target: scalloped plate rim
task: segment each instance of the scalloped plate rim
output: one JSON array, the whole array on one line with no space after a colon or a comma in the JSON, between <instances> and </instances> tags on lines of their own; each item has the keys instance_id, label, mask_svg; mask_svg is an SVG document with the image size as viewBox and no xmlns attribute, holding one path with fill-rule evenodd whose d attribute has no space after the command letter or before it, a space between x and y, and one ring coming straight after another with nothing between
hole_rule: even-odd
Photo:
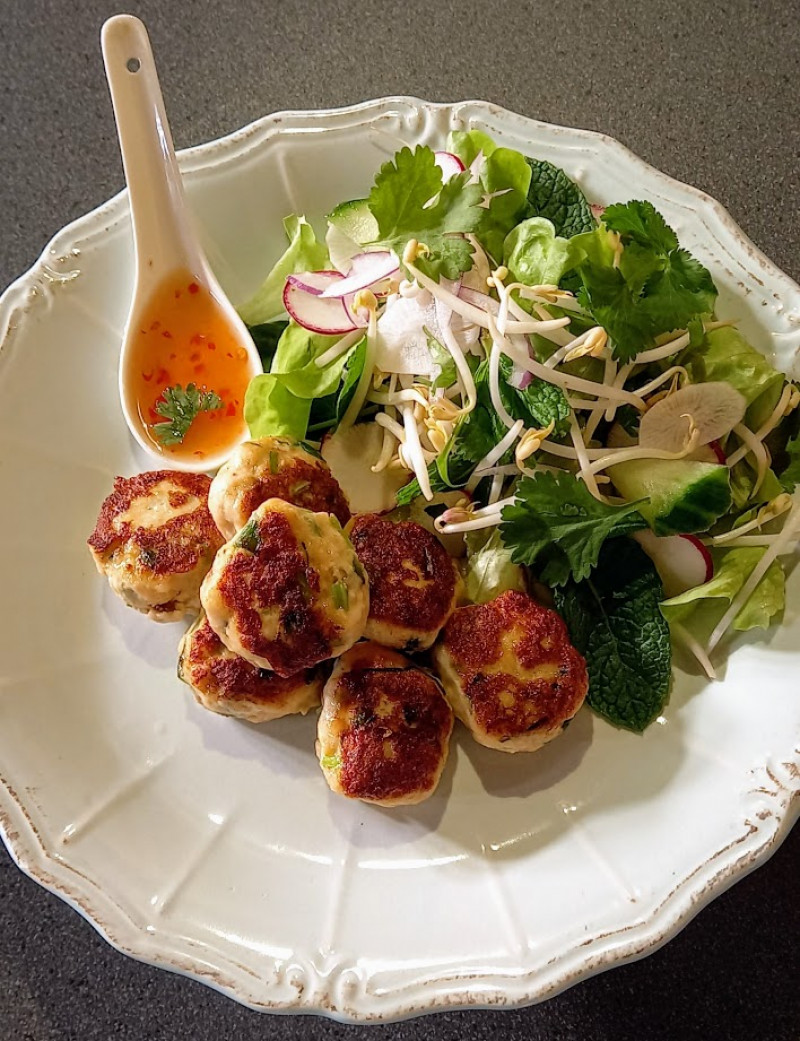
<instances>
[{"instance_id":1,"label":"scalloped plate rim","mask_svg":"<svg viewBox=\"0 0 800 1041\"><path fill-rule=\"evenodd\" d=\"M550 961L546 980L540 969L521 973L461 974L405 984L384 998L380 1011L361 1007L337 1007L327 994L311 1005L298 993L296 1001L271 1003L248 994L243 978L253 973L216 950L217 966L199 960L196 950L177 950L180 944L163 932L151 934L139 929L124 909L105 894L101 887L44 846L25 807L25 801L0 774L0 835L17 867L79 912L115 949L137 960L193 978L254 1009L288 1013L320 1013L345 1022L388 1022L445 1009L518 1007L544 1000L607 968L643 957L671 939L710 901L769 858L786 837L800 814L800 764L786 761L787 783L770 773L779 807L770 817L772 824L745 822L746 831L681 880L645 920L590 938ZM287 110L263 116L217 139L180 150L179 158L186 173L236 159L242 151L260 147L271 130L293 129L292 124L364 115L365 121L391 104L438 110L482 109L488 118L494 117L551 134L560 134L610 149L683 195L688 193L712 210L739 247L776 283L787 291L800 293L800 287L752 242L721 203L703 191L659 171L614 138L601 132L549 124L484 101L430 102L411 96L392 95L351 105L317 110ZM127 212L127 189L123 189L108 200L56 231L32 266L8 286L0 298L0 356L12 332L15 315L28 311L30 292L47 273L48 261L94 236L107 233ZM464 989L472 984L481 988L477 996ZM560 975L556 971L564 961L571 963Z\"/></svg>"}]
</instances>

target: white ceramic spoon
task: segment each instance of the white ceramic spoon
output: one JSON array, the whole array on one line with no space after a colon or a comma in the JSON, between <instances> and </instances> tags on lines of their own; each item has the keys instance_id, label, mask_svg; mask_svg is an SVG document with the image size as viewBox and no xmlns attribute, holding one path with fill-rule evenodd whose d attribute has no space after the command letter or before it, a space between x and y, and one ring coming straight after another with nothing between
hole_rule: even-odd
<instances>
[{"instance_id":1,"label":"white ceramic spoon","mask_svg":"<svg viewBox=\"0 0 800 1041\"><path fill-rule=\"evenodd\" d=\"M139 320L158 287L174 272L186 269L214 299L235 343L245 349L253 376L263 371L260 359L247 329L217 282L195 232L192 217L187 205L150 43L144 24L134 16L118 15L105 22L101 35L102 52L113 105L131 207L136 263L135 287L120 354L119 385L122 412L132 434L146 452L171 469L200 472L215 469L227 458L239 437L199 459L179 458L159 451L146 431L129 375L128 362Z\"/></svg>"}]
</instances>

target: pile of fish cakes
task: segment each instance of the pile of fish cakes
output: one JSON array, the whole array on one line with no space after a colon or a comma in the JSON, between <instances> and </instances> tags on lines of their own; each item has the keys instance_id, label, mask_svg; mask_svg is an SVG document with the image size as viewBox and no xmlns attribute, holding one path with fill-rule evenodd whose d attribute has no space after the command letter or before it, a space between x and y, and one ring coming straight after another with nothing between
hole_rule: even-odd
<instances>
[{"instance_id":1,"label":"pile of fish cakes","mask_svg":"<svg viewBox=\"0 0 800 1041\"><path fill-rule=\"evenodd\" d=\"M318 709L316 751L324 778L334 792L385 807L420 803L435 791L446 762L455 716L481 745L507 752L534 751L560 734L585 700L588 684L585 661L571 644L562 618L526 593L510 589L484 604L467 603L459 564L429 526L390 514L351 514L347 499L322 457L308 444L277 437L244 442L213 478L165 469L116 480L87 542L97 567L124 603L158 622L195 616L179 647L178 673L204 709L257 723Z\"/></svg>"}]
</instances>

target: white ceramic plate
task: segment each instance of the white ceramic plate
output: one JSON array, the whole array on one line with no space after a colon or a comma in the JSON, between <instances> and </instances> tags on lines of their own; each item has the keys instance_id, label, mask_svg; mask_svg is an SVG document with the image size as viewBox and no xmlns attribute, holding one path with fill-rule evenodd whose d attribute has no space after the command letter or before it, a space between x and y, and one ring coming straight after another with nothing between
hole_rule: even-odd
<instances>
[{"instance_id":1,"label":"white ceramic plate","mask_svg":"<svg viewBox=\"0 0 800 1041\"><path fill-rule=\"evenodd\" d=\"M7 291L0 305L0 564L4 602L0 644L0 827L14 858L25 871L79 909L117 948L138 958L197 977L255 1008L323 1012L345 1019L388 1019L448 1006L514 1005L536 1001L616 962L643 955L676 932L699 907L774 850L792 823L800 780L799 581L791 578L785 624L765 637L738 642L718 685L678 672L668 710L642 737L617 731L584 709L564 737L534 756L501 756L457 736L439 792L420 808L388 811L350 803L328 792L313 756L313 719L286 719L261 728L210 715L195 704L174 673L180 626L157 626L119 605L96 574L84 543L113 476L145 469L123 425L116 392L117 352L133 282L128 200L122 194L58 234L35 267ZM403 142L442 143L449 128L481 127L505 144L553 161L578 178L593 201L650 198L712 272L720 289L719 313L737 317L752 342L790 368L800 347L800 289L758 253L717 202L656 172L608 137L541 124L479 102L446 106L395 97L337 111L276 115L182 156L187 186L222 281L235 302L251 294L282 247L281 217L293 210L317 219L339 200L364 195L378 166Z\"/></svg>"}]
</instances>

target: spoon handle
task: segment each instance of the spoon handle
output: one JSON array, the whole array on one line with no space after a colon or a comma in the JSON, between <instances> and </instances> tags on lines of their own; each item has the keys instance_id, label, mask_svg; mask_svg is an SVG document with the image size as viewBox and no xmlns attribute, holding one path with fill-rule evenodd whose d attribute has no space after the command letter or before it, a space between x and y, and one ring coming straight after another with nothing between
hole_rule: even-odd
<instances>
[{"instance_id":1,"label":"spoon handle","mask_svg":"<svg viewBox=\"0 0 800 1041\"><path fill-rule=\"evenodd\" d=\"M187 205L150 42L144 25L136 16L120 15L108 19L102 27L101 43L107 78L109 84L131 207L139 287L158 278L171 269L187 268L197 275L204 273L207 265L194 233L192 218Z\"/></svg>"}]
</instances>

